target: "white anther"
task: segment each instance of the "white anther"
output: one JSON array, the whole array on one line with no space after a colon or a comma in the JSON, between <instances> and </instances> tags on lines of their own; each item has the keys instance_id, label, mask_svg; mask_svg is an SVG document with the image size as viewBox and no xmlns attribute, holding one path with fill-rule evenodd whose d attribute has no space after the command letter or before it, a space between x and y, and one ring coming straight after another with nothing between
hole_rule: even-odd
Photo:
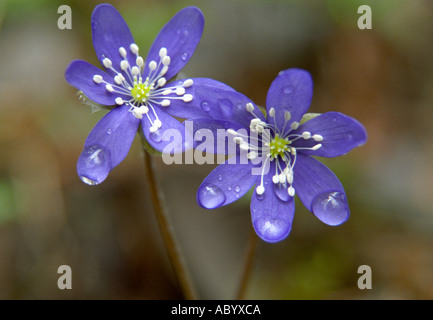
<instances>
[{"instance_id":1,"label":"white anther","mask_svg":"<svg viewBox=\"0 0 433 320\"><path fill-rule=\"evenodd\" d=\"M162 94L163 96L164 94L164 96L172 93L172 90L171 89L167 89L163 91Z\"/></svg>"},{"instance_id":2,"label":"white anther","mask_svg":"<svg viewBox=\"0 0 433 320\"><path fill-rule=\"evenodd\" d=\"M248 151L249 149L249 144L247 142L243 141L239 144L240 149L243 150Z\"/></svg>"},{"instance_id":3,"label":"white anther","mask_svg":"<svg viewBox=\"0 0 433 320\"><path fill-rule=\"evenodd\" d=\"M118 76L121 74L119 74L115 76L114 79L115 82L117 82L115 83L119 85L122 84L122 83L124 79L121 78L123 77Z\"/></svg>"},{"instance_id":4,"label":"white anther","mask_svg":"<svg viewBox=\"0 0 433 320\"><path fill-rule=\"evenodd\" d=\"M275 110L272 106L269 111L269 116L274 117L275 115Z\"/></svg>"},{"instance_id":5,"label":"white anther","mask_svg":"<svg viewBox=\"0 0 433 320\"><path fill-rule=\"evenodd\" d=\"M168 70L168 66L164 65L160 73L161 76L165 75Z\"/></svg>"},{"instance_id":6,"label":"white anther","mask_svg":"<svg viewBox=\"0 0 433 320\"><path fill-rule=\"evenodd\" d=\"M107 91L112 92L114 91L114 89L111 84L106 84L106 86L105 86Z\"/></svg>"},{"instance_id":7,"label":"white anther","mask_svg":"<svg viewBox=\"0 0 433 320\"><path fill-rule=\"evenodd\" d=\"M289 174L288 174L286 178L288 183L291 184L293 183L293 174L291 173Z\"/></svg>"},{"instance_id":8,"label":"white anther","mask_svg":"<svg viewBox=\"0 0 433 320\"><path fill-rule=\"evenodd\" d=\"M122 105L124 102L122 98L121 97L117 97L115 100L116 104L118 105Z\"/></svg>"},{"instance_id":9,"label":"white anther","mask_svg":"<svg viewBox=\"0 0 433 320\"><path fill-rule=\"evenodd\" d=\"M246 105L246 109L248 112L252 112L254 109L254 107L252 103L247 103Z\"/></svg>"},{"instance_id":10,"label":"white anther","mask_svg":"<svg viewBox=\"0 0 433 320\"><path fill-rule=\"evenodd\" d=\"M164 66L168 66L170 64L171 60L170 56L164 56L162 60L162 62Z\"/></svg>"},{"instance_id":11,"label":"white anther","mask_svg":"<svg viewBox=\"0 0 433 320\"><path fill-rule=\"evenodd\" d=\"M274 184L278 184L279 182L279 175L277 174L273 176L272 179L272 180Z\"/></svg>"},{"instance_id":12,"label":"white anther","mask_svg":"<svg viewBox=\"0 0 433 320\"><path fill-rule=\"evenodd\" d=\"M295 189L291 186L289 186L288 190L288 194L292 197L294 197L295 193Z\"/></svg>"},{"instance_id":13,"label":"white anther","mask_svg":"<svg viewBox=\"0 0 433 320\"><path fill-rule=\"evenodd\" d=\"M140 56L139 55L136 59L136 65L141 68L142 66L143 68L144 62L144 61L142 57Z\"/></svg>"},{"instance_id":14,"label":"white anther","mask_svg":"<svg viewBox=\"0 0 433 320\"><path fill-rule=\"evenodd\" d=\"M166 83L166 81L167 83L166 78L162 77L163 78L158 79L157 84L159 87L163 87Z\"/></svg>"},{"instance_id":15,"label":"white anther","mask_svg":"<svg viewBox=\"0 0 433 320\"><path fill-rule=\"evenodd\" d=\"M315 134L314 136L313 134L313 139L318 142L323 141L323 136L319 135L320 134Z\"/></svg>"},{"instance_id":16,"label":"white anther","mask_svg":"<svg viewBox=\"0 0 433 320\"><path fill-rule=\"evenodd\" d=\"M169 106L171 102L169 101L171 100L165 99L161 101L161 106L165 107Z\"/></svg>"},{"instance_id":17,"label":"white anther","mask_svg":"<svg viewBox=\"0 0 433 320\"><path fill-rule=\"evenodd\" d=\"M176 93L179 97L180 96L185 94L185 88L181 87L177 87L176 89Z\"/></svg>"},{"instance_id":18,"label":"white anther","mask_svg":"<svg viewBox=\"0 0 433 320\"><path fill-rule=\"evenodd\" d=\"M289 111L285 111L284 113L284 117L286 121L289 121L291 118L291 113Z\"/></svg>"},{"instance_id":19,"label":"white anther","mask_svg":"<svg viewBox=\"0 0 433 320\"><path fill-rule=\"evenodd\" d=\"M153 60L151 62L150 60L149 67L150 71L154 71L157 67L157 63Z\"/></svg>"},{"instance_id":20,"label":"white anther","mask_svg":"<svg viewBox=\"0 0 433 320\"><path fill-rule=\"evenodd\" d=\"M258 156L257 152L253 151L251 151L247 154L247 158L252 160L256 158Z\"/></svg>"},{"instance_id":21,"label":"white anther","mask_svg":"<svg viewBox=\"0 0 433 320\"><path fill-rule=\"evenodd\" d=\"M291 129L293 130L295 130L299 127L299 123L295 121L295 123L294 121L291 125Z\"/></svg>"},{"instance_id":22,"label":"white anther","mask_svg":"<svg viewBox=\"0 0 433 320\"><path fill-rule=\"evenodd\" d=\"M236 130L235 132L235 130L230 128L231 129L227 129L227 132L232 135L236 136L238 134Z\"/></svg>"},{"instance_id":23,"label":"white anther","mask_svg":"<svg viewBox=\"0 0 433 320\"><path fill-rule=\"evenodd\" d=\"M120 64L121 69L124 71L125 71L129 68L129 64L127 60L122 60Z\"/></svg>"},{"instance_id":24,"label":"white anther","mask_svg":"<svg viewBox=\"0 0 433 320\"><path fill-rule=\"evenodd\" d=\"M107 67L107 69L112 67L112 61L108 58L104 58L103 60L103 64L106 69Z\"/></svg>"},{"instance_id":25,"label":"white anther","mask_svg":"<svg viewBox=\"0 0 433 320\"><path fill-rule=\"evenodd\" d=\"M155 126L151 126L149 129L150 132L153 133L157 131L158 129L159 128Z\"/></svg>"},{"instance_id":26,"label":"white anther","mask_svg":"<svg viewBox=\"0 0 433 320\"><path fill-rule=\"evenodd\" d=\"M284 184L286 181L286 177L282 172L279 176L279 182L280 184Z\"/></svg>"},{"instance_id":27,"label":"white anther","mask_svg":"<svg viewBox=\"0 0 433 320\"><path fill-rule=\"evenodd\" d=\"M306 140L311 138L311 133L307 131L303 132L302 135L303 139L304 139Z\"/></svg>"},{"instance_id":28,"label":"white anther","mask_svg":"<svg viewBox=\"0 0 433 320\"><path fill-rule=\"evenodd\" d=\"M322 144L318 144L314 146L311 148L311 149L315 151L316 150L317 150L322 147Z\"/></svg>"},{"instance_id":29,"label":"white anther","mask_svg":"<svg viewBox=\"0 0 433 320\"><path fill-rule=\"evenodd\" d=\"M167 55L167 49L165 47L161 47L163 48L160 48L159 55L161 59L165 56Z\"/></svg>"},{"instance_id":30,"label":"white anther","mask_svg":"<svg viewBox=\"0 0 433 320\"><path fill-rule=\"evenodd\" d=\"M193 96L190 94L185 94L183 97L183 101L185 102L189 102L193 100Z\"/></svg>"},{"instance_id":31,"label":"white anther","mask_svg":"<svg viewBox=\"0 0 433 320\"><path fill-rule=\"evenodd\" d=\"M140 74L140 70L137 66L133 66L135 67L132 67L131 71L132 75L133 75L135 76Z\"/></svg>"},{"instance_id":32,"label":"white anther","mask_svg":"<svg viewBox=\"0 0 433 320\"><path fill-rule=\"evenodd\" d=\"M158 119L157 118L154 122L154 126L157 128L161 128L162 124L162 122Z\"/></svg>"},{"instance_id":33,"label":"white anther","mask_svg":"<svg viewBox=\"0 0 433 320\"><path fill-rule=\"evenodd\" d=\"M126 58L127 53L124 47L120 47L119 50L119 54L124 58Z\"/></svg>"},{"instance_id":34,"label":"white anther","mask_svg":"<svg viewBox=\"0 0 433 320\"><path fill-rule=\"evenodd\" d=\"M102 76L98 75L94 75L93 77L93 81L98 84L102 82L103 79Z\"/></svg>"},{"instance_id":35,"label":"white anther","mask_svg":"<svg viewBox=\"0 0 433 320\"><path fill-rule=\"evenodd\" d=\"M237 143L235 144L240 144L244 143L244 139L243 141L242 137L234 137L233 140L233 142Z\"/></svg>"},{"instance_id":36,"label":"white anther","mask_svg":"<svg viewBox=\"0 0 433 320\"><path fill-rule=\"evenodd\" d=\"M183 87L188 88L186 87L190 87L193 83L193 80L192 79L188 79L183 82Z\"/></svg>"},{"instance_id":37,"label":"white anther","mask_svg":"<svg viewBox=\"0 0 433 320\"><path fill-rule=\"evenodd\" d=\"M133 54L138 54L139 50L139 47L134 43L133 42L130 46L130 49Z\"/></svg>"},{"instance_id":38,"label":"white anther","mask_svg":"<svg viewBox=\"0 0 433 320\"><path fill-rule=\"evenodd\" d=\"M262 195L265 191L265 189L263 185L260 185L256 187L256 192L258 195Z\"/></svg>"}]
</instances>

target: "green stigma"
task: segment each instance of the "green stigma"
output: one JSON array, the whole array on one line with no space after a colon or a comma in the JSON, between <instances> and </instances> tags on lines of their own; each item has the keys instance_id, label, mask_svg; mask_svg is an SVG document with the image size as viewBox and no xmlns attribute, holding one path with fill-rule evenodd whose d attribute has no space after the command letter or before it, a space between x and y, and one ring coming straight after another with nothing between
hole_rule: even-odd
<instances>
[{"instance_id":1,"label":"green stigma","mask_svg":"<svg viewBox=\"0 0 433 320\"><path fill-rule=\"evenodd\" d=\"M279 155L282 159L284 156L285 152L290 151L290 146L289 148L290 141L286 139L282 138L277 134L275 136L270 142L269 146L270 150L270 154L272 158L277 158Z\"/></svg>"},{"instance_id":2,"label":"green stigma","mask_svg":"<svg viewBox=\"0 0 433 320\"><path fill-rule=\"evenodd\" d=\"M139 83L135 82L134 85L134 86L131 90L131 95L135 102L137 102L142 103L146 101L150 93L151 89L146 83Z\"/></svg>"}]
</instances>

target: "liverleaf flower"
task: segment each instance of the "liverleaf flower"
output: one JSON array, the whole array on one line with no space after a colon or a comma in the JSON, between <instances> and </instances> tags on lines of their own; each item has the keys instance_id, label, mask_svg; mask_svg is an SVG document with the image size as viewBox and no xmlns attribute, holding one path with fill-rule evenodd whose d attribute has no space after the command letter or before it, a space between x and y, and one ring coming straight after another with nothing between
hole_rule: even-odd
<instances>
[{"instance_id":1,"label":"liverleaf flower","mask_svg":"<svg viewBox=\"0 0 433 320\"><path fill-rule=\"evenodd\" d=\"M65 75L67 82L78 89L81 95L93 105L112 106L110 111L97 123L87 138L77 164L78 176L86 183L92 185L98 184L105 180L111 170L126 157L139 127L148 144L160 153L169 142L164 140L164 132L170 129L176 130L185 136L185 126L174 117L186 118L197 115L193 107L189 112L189 107L194 105L194 91L199 86L213 86L225 88L226 86L214 80L203 78L184 79L169 82L188 62L200 40L204 25L204 17L197 7L187 7L178 12L161 30L144 59L126 23L118 11L110 4L102 4L95 7L91 19L93 45L98 59L106 71L102 70L83 60L72 61L66 70ZM175 144L174 152L181 152L189 147L183 138Z\"/></svg>"},{"instance_id":2,"label":"liverleaf flower","mask_svg":"<svg viewBox=\"0 0 433 320\"><path fill-rule=\"evenodd\" d=\"M210 130L219 136L229 137L229 141L237 146L234 161L230 158L220 164L204 179L197 192L197 202L202 207L211 209L226 205L240 199L255 185L251 199L250 208L253 226L258 236L267 242L277 242L287 237L291 230L295 209L294 197L296 194L306 208L324 223L333 226L341 224L349 218L350 213L347 198L342 184L332 171L312 156L333 157L342 155L365 143L367 138L366 131L357 120L338 112L329 112L321 114L306 114L312 99L313 85L310 73L300 69L289 69L280 72L270 86L266 101L266 115L247 97L237 92L217 89L202 91L202 96L208 104L213 106L206 118L194 118L194 130ZM230 148L226 146L224 152L228 153Z\"/></svg>"}]
</instances>

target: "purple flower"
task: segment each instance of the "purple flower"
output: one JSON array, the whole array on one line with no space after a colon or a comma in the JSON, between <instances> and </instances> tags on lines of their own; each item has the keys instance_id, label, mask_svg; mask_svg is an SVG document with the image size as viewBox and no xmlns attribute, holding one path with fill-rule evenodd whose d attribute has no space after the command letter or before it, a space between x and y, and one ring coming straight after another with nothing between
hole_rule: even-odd
<instances>
[{"instance_id":1,"label":"purple flower","mask_svg":"<svg viewBox=\"0 0 433 320\"><path fill-rule=\"evenodd\" d=\"M90 133L85 142L83 151L78 159L77 168L78 175L85 183L93 185L103 182L110 171L126 157L137 131L140 125L145 139L156 150L161 152L169 142L164 139L164 132L168 129L173 129L185 136L185 126L172 116L184 118L199 115L196 108L188 108L194 105L194 93L196 88L202 86L215 86L224 88L224 85L214 80L201 78L179 80L168 82L182 69L191 57L200 40L203 31L204 19L200 10L194 7L187 7L176 14L161 30L150 49L146 59L141 56L138 48L126 23L118 11L109 4L101 4L95 8L91 19L93 44L97 57L106 70L104 71L82 60L75 60L68 66L65 75L67 81L82 92L89 99L103 106L114 106L111 111L102 118ZM175 152L184 150L188 147L183 139L176 144Z\"/></svg>"},{"instance_id":2,"label":"purple flower","mask_svg":"<svg viewBox=\"0 0 433 320\"><path fill-rule=\"evenodd\" d=\"M222 127L238 146L235 161L228 160L215 168L204 180L198 189L197 200L200 206L210 209L219 207L234 202L245 194L255 185L250 206L253 226L256 232L265 242L277 242L287 237L290 232L295 210L294 194L296 194L307 209L324 223L334 226L345 222L349 216L349 208L344 188L334 173L312 156L333 157L345 154L353 148L362 145L366 140L366 132L362 125L354 119L338 112L329 112L316 116L301 124L301 120L308 109L312 98L313 84L308 72L298 69L289 69L279 73L271 85L266 98L267 117L245 96L236 92L217 89L203 93L207 103L214 106L208 119L195 119L197 132L201 123L206 124L206 128L216 132Z\"/></svg>"}]
</instances>

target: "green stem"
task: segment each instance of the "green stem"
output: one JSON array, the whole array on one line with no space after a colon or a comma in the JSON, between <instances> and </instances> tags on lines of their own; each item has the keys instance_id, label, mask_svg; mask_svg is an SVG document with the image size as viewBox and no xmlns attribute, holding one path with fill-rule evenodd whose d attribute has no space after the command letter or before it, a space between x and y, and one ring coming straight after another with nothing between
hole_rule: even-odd
<instances>
[{"instance_id":1,"label":"green stem","mask_svg":"<svg viewBox=\"0 0 433 320\"><path fill-rule=\"evenodd\" d=\"M152 155L145 151L144 152L145 170L151 199L153 207L161 232L169 258L173 268L180 287L184 295L185 299L192 300L196 299L196 294L182 255L178 243L175 238L173 229L171 226L160 195L158 184L155 174L155 167Z\"/></svg>"},{"instance_id":2,"label":"green stem","mask_svg":"<svg viewBox=\"0 0 433 320\"><path fill-rule=\"evenodd\" d=\"M246 290L251 276L254 257L255 252L257 245L257 241L258 237L255 233L253 228L251 228L250 234L247 246L246 256L245 259L243 272L236 297L237 300L245 299Z\"/></svg>"}]
</instances>

